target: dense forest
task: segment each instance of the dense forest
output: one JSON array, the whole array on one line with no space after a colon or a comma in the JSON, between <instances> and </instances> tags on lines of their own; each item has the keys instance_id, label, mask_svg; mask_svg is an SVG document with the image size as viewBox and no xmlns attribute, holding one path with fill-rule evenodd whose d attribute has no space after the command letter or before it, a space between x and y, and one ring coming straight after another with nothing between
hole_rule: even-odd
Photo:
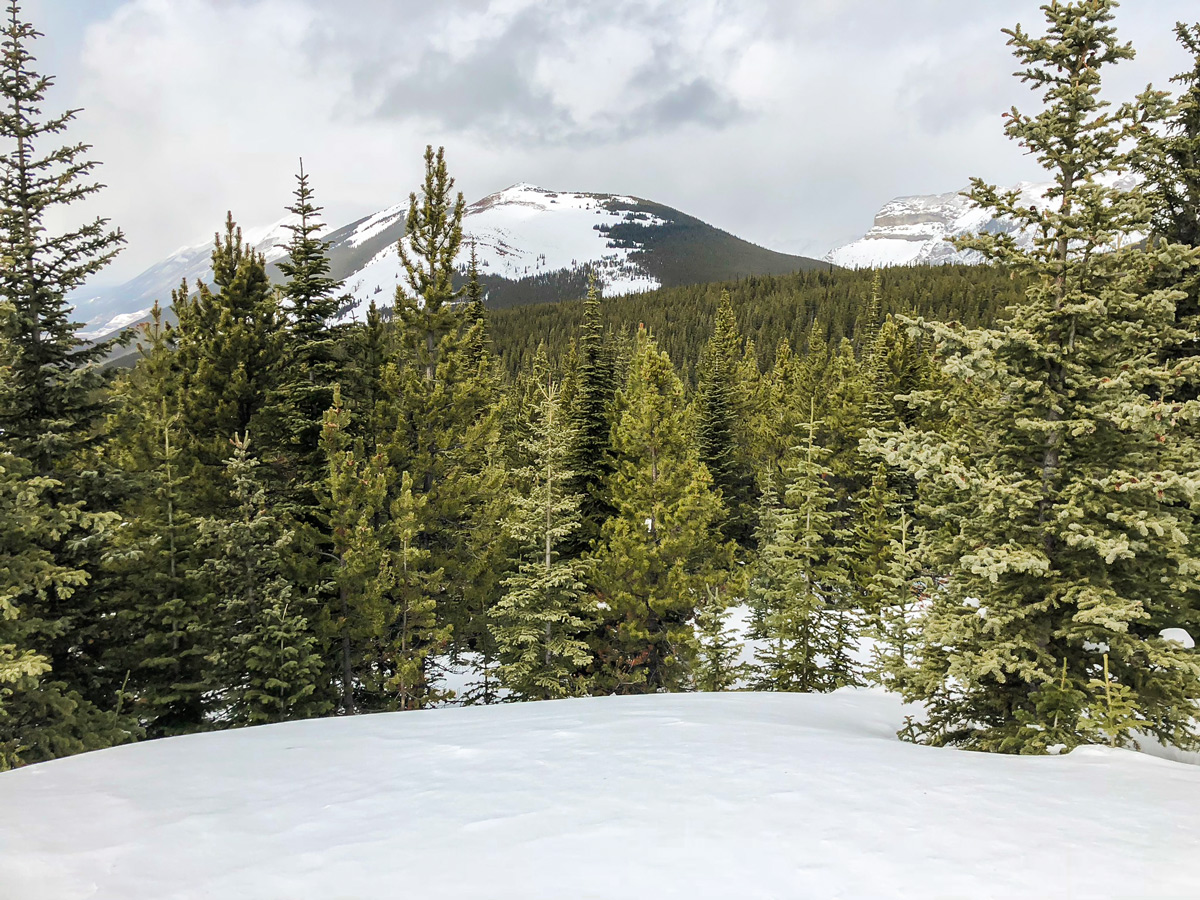
<instances>
[{"instance_id":1,"label":"dense forest","mask_svg":"<svg viewBox=\"0 0 1200 900\"><path fill-rule=\"evenodd\" d=\"M976 181L970 195L1024 230L961 238L985 267L801 273L604 299L594 285L579 301L490 311L462 238L463 206L441 150L428 149L400 248L405 277L390 311L372 307L365 323L331 325L344 301L330 270L314 188L301 167L290 211L297 216L277 287L230 217L212 249L213 284L181 285L148 326L122 338L139 356L131 368L105 367L114 345L83 342L64 297L110 262L125 239L102 218L60 235L48 229L64 208L97 192L87 145L59 142L74 115L43 116L49 81L33 70L34 31L13 1L3 30L0 231L0 769L135 740L308 717L472 703L685 690L821 691L875 682L925 706L902 734L912 741L1012 753L1058 752L1084 743L1127 744L1142 736L1195 747L1200 661L1190 635L1200 633L1200 320L1200 25L1177 28L1195 63L1174 95L1150 91L1117 108L1100 100L1101 75L1133 51L1115 37L1110 0L1046 6L1046 36L1009 33L1023 76L1045 101L1037 114L1008 113L1007 133L1042 162L1056 186L1042 209ZM728 622L734 607L747 607L757 654L747 665ZM451 699L443 675L452 664L475 672L467 689ZM1140 186L1120 193L1103 176L1135 170Z\"/></svg>"}]
</instances>

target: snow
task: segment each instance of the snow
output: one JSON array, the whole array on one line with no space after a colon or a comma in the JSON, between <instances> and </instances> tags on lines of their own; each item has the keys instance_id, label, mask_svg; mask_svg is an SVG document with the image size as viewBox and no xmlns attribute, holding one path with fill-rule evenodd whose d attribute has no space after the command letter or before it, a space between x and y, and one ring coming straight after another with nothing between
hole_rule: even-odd
<instances>
[{"instance_id":1,"label":"snow","mask_svg":"<svg viewBox=\"0 0 1200 900\"><path fill-rule=\"evenodd\" d=\"M358 246L387 229L403 216L407 216L407 205L399 204L380 211L370 216L356 227L353 233L346 239L351 246Z\"/></svg>"},{"instance_id":2,"label":"snow","mask_svg":"<svg viewBox=\"0 0 1200 900\"><path fill-rule=\"evenodd\" d=\"M1188 631L1182 628L1167 628L1160 631L1160 636L1165 640L1182 645L1186 649L1195 649L1195 641Z\"/></svg>"},{"instance_id":3,"label":"snow","mask_svg":"<svg viewBox=\"0 0 1200 900\"><path fill-rule=\"evenodd\" d=\"M635 222L647 227L665 224L663 219L635 210L614 210L607 207L612 201L635 206L634 198L571 192L554 192L522 182L467 206L463 220L464 244L457 263L465 267L471 242L475 243L480 273L498 275L512 280L592 265L606 295L645 292L661 285L630 258L636 247L608 247L609 236L596 227ZM403 274L396 246L388 246L345 282L361 310L374 297L379 304L389 306ZM403 207L393 207L367 219L348 240L356 245L383 230L404 212Z\"/></svg>"},{"instance_id":4,"label":"snow","mask_svg":"<svg viewBox=\"0 0 1200 900\"><path fill-rule=\"evenodd\" d=\"M829 252L823 259L845 268L868 268L885 266L956 263L973 264L982 260L975 251L957 251L947 239L988 231L1013 233L1019 246L1032 246L1032 235L1018 231L1011 221L994 217L990 211L974 207L970 200L960 191L940 194L899 197L884 204L876 215L871 229L861 238ZM1051 182L1020 182L1006 190L1018 191L1020 205L1040 209L1047 206L1046 192L1053 186ZM1134 176L1109 173L1097 178L1098 183L1126 191L1137 182ZM1129 240L1137 240L1140 236L1132 235Z\"/></svg>"},{"instance_id":5,"label":"snow","mask_svg":"<svg viewBox=\"0 0 1200 900\"><path fill-rule=\"evenodd\" d=\"M1200 769L1123 750L1082 748L1058 757L1010 757L912 746L894 738L905 711L894 697L874 691L844 690L831 695L731 693L613 697L316 720L148 742L0 774L0 896L32 900L144 900L360 898L403 895L427 898L608 898L632 893L659 898L1153 898L1199 897Z\"/></svg>"},{"instance_id":6,"label":"snow","mask_svg":"<svg viewBox=\"0 0 1200 900\"><path fill-rule=\"evenodd\" d=\"M94 328L78 332L79 337L90 340L112 334L137 323L152 312L152 306L132 312L112 317L103 324Z\"/></svg>"}]
</instances>

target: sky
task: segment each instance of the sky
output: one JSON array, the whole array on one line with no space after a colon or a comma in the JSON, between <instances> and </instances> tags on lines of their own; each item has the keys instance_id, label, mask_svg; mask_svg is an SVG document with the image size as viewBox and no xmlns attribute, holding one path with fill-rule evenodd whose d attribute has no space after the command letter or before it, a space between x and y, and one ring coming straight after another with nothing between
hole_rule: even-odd
<instances>
[{"instance_id":1,"label":"sky","mask_svg":"<svg viewBox=\"0 0 1200 900\"><path fill-rule=\"evenodd\" d=\"M282 217L300 157L333 227L402 201L420 183L424 145L445 146L449 168L469 202L520 181L554 189L629 194L667 204L771 249L816 257L865 233L880 205L896 196L958 190L974 175L999 184L1040 179L1036 163L1002 135L1002 111L1036 106L1034 95L1011 74L1016 67L1001 29L1018 23L1037 32L1043 19L1033 0L572 0L25 0L23 13L46 35L33 47L41 72L56 76L45 109L82 108L68 136L92 144L106 188L81 214L104 214L125 232L129 245L99 281L123 281L184 245L202 242L221 226L227 209L248 228ZM1188 61L1171 34L1175 21L1200 19L1195 0L1127 0L1117 11L1118 34L1137 48L1138 57L1111 70L1105 94L1125 100L1151 82L1162 88Z\"/></svg>"}]
</instances>

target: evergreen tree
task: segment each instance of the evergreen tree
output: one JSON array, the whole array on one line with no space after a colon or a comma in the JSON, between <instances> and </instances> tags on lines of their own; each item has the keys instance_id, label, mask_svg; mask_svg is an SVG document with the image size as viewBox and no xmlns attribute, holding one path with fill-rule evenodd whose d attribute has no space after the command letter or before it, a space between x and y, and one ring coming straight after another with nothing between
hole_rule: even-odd
<instances>
[{"instance_id":1,"label":"evergreen tree","mask_svg":"<svg viewBox=\"0 0 1200 900\"><path fill-rule=\"evenodd\" d=\"M1192 67L1172 80L1182 87L1182 95L1158 113L1168 119L1165 133L1153 127L1143 129L1139 136L1139 145L1132 158L1133 167L1145 177L1147 198L1152 206L1153 239L1193 247L1200 247L1200 24L1177 23L1175 33L1180 43L1192 56ZM1167 349L1171 357L1197 355L1196 323L1200 313L1200 272L1194 268L1182 273L1165 272L1162 287L1170 286L1187 294L1176 301L1176 320L1186 331L1182 344ZM1166 103L1166 97L1149 93L1141 99L1148 104Z\"/></svg>"},{"instance_id":2,"label":"evergreen tree","mask_svg":"<svg viewBox=\"0 0 1200 900\"><path fill-rule=\"evenodd\" d=\"M228 469L235 505L228 517L209 517L199 522L198 550L207 558L199 573L207 589L206 601L215 609L224 632L217 654L217 665L221 672L220 720L236 725L249 725L320 716L331 709L321 689L326 676L312 622L320 606L285 577L285 559L293 536L268 501L258 461L250 456L248 437L234 438Z\"/></svg>"},{"instance_id":3,"label":"evergreen tree","mask_svg":"<svg viewBox=\"0 0 1200 900\"><path fill-rule=\"evenodd\" d=\"M155 304L137 346L141 359L118 387L120 406L113 451L115 461L134 487L123 507L124 524L115 534L108 558L110 570L117 574L113 585L115 616L123 633L132 637L113 646L106 661L111 668L129 673L127 693L132 699L131 707L151 737L180 734L202 729L209 709L209 699L218 689L208 658L215 648L214 624L191 576L195 525L181 501L188 488L181 467L177 377L173 369L172 330L163 324L161 307Z\"/></svg>"},{"instance_id":4,"label":"evergreen tree","mask_svg":"<svg viewBox=\"0 0 1200 900\"><path fill-rule=\"evenodd\" d=\"M61 623L41 617L45 595L52 592L66 599L88 583L85 571L64 567L54 558L54 535L71 531L81 514L78 506L46 503L46 494L62 486L49 477L35 475L29 462L0 449L0 770L121 742L134 736L117 715L100 712L54 675L49 657L38 649L57 636ZM7 343L0 333L0 406L10 400L12 387Z\"/></svg>"},{"instance_id":5,"label":"evergreen tree","mask_svg":"<svg viewBox=\"0 0 1200 900\"><path fill-rule=\"evenodd\" d=\"M983 235L959 242L1027 279L1027 292L1003 328L970 330L932 325L950 377L969 383L975 402L955 404L946 434L908 431L888 442L889 460L904 466L921 482L922 516L931 524L927 552L949 580L934 595L906 695L925 703L930 719L914 732L923 741L1007 752L1042 752L1052 745L1129 740L1135 728L1179 745L1193 744L1200 666L1194 654L1158 636L1163 628L1195 620L1197 558L1191 544L1200 457L1192 428L1195 403L1164 400L1198 377L1191 362L1160 365L1161 349L1179 338L1174 319L1180 292L1155 286L1200 261L1198 251L1162 242L1149 253L1130 238L1148 229L1147 204L1136 189L1126 194L1105 186L1104 176L1129 166L1123 139L1153 112L1143 102L1110 109L1099 97L1102 71L1134 53L1116 40L1111 0L1046 5L1047 35L1036 39L1017 27L1008 32L1025 79L1043 92L1044 110L1034 116L1011 112L1006 132L1047 166L1054 178L1048 209L1034 210L976 179L972 199L1030 229L1033 248L1022 251L1010 234ZM1098 716L1112 698L1131 713ZM1081 694L1080 701L1064 711L1064 699Z\"/></svg>"},{"instance_id":6,"label":"evergreen tree","mask_svg":"<svg viewBox=\"0 0 1200 900\"><path fill-rule=\"evenodd\" d=\"M727 598L719 590L709 589L707 597L697 610L697 627L699 646L696 674L696 686L700 691L717 692L733 689L745 673L745 666L739 662L743 645L731 630L728 621L732 611Z\"/></svg>"},{"instance_id":7,"label":"evergreen tree","mask_svg":"<svg viewBox=\"0 0 1200 900\"><path fill-rule=\"evenodd\" d=\"M52 79L34 72L31 48L39 33L22 19L20 4L12 0L0 31L0 303L0 338L3 342L8 386L0 406L0 452L26 466L49 527L29 531L28 553L55 574L20 602L30 651L49 662L62 702L50 702L43 711L45 731L71 732L79 737L23 754L27 760L99 745L81 731L111 717L123 675L106 669L101 659L118 636L107 630L102 561L114 522L112 494L120 492L120 473L104 469L102 455L111 400L101 362L113 347L111 343L90 344L77 334L82 325L72 321L68 294L102 269L119 250L124 238L101 218L65 231L56 230L72 205L93 198L102 186L90 181L97 164L86 157L91 147L82 143L54 146L74 120L76 110L46 117L41 110ZM40 713L30 712L23 728Z\"/></svg>"},{"instance_id":8,"label":"evergreen tree","mask_svg":"<svg viewBox=\"0 0 1200 900\"><path fill-rule=\"evenodd\" d=\"M595 559L595 579L603 601L609 608L609 639L601 654L607 688L621 693L682 689L691 683L697 648L693 626L696 608L710 589L722 589L731 579L733 545L724 541L718 531L723 512L719 496L712 489L710 476L696 455L693 426L681 384L666 356L643 328L638 335L625 387L618 393L612 443L616 462L610 488L616 513L605 525Z\"/></svg>"},{"instance_id":9,"label":"evergreen tree","mask_svg":"<svg viewBox=\"0 0 1200 900\"><path fill-rule=\"evenodd\" d=\"M77 110L42 119L41 107L53 79L33 72L30 46L40 34L21 18L20 3L11 0L1 33L0 89L5 107L0 115L0 139L5 143L0 158L0 245L5 264L0 269L0 297L11 306L3 321L11 358L9 398L0 410L0 432L6 448L28 460L38 474L67 474L85 452L103 438L103 421L110 407L103 389L106 380L98 365L111 350L111 343L91 344L77 335L82 325L73 321L66 295L111 262L125 240L119 231L108 231L108 220L101 218L62 234L52 231L53 219L67 207L94 196L103 186L87 181L98 164L87 159L88 144L43 148L71 125Z\"/></svg>"},{"instance_id":10,"label":"evergreen tree","mask_svg":"<svg viewBox=\"0 0 1200 900\"><path fill-rule=\"evenodd\" d=\"M714 325L714 331L701 357L699 372L697 435L700 459L709 470L715 488L720 491L728 512L722 533L744 547L751 545L754 527L755 481L749 446L750 398L754 391L754 382L747 383L745 361L754 357L747 353L738 329L728 291L722 294ZM752 362L753 376L757 376L757 364Z\"/></svg>"},{"instance_id":11,"label":"evergreen tree","mask_svg":"<svg viewBox=\"0 0 1200 900\"><path fill-rule=\"evenodd\" d=\"M615 374L611 348L607 344L601 309L601 297L593 275L589 280L583 322L576 347L577 362L567 370L573 377L573 396L568 400L572 440L568 463L574 474L571 485L572 492L580 496L580 527L572 538L576 550L585 550L598 538L604 523L614 511L607 490L612 467L609 447L612 427L611 406L615 388Z\"/></svg>"},{"instance_id":12,"label":"evergreen tree","mask_svg":"<svg viewBox=\"0 0 1200 900\"><path fill-rule=\"evenodd\" d=\"M387 556L386 522L388 485L392 475L382 454L369 455L364 448L364 439L352 437L351 412L343 405L340 388L335 386L332 405L323 418L322 446L327 467L324 497L334 560L332 578L338 596L328 615L335 659L329 659L329 668L336 673L340 691L339 712L354 715L370 693L378 706L381 685L376 683L372 692L370 667L378 661L371 645L382 637L385 623L391 620L391 574Z\"/></svg>"},{"instance_id":13,"label":"evergreen tree","mask_svg":"<svg viewBox=\"0 0 1200 900\"><path fill-rule=\"evenodd\" d=\"M262 414L276 469L281 468L291 483L285 486L285 495L296 508L300 519L313 526L318 506L317 491L323 478L324 458L320 445L324 414L332 402L333 388L344 355L337 335L330 323L341 305L340 282L329 276L328 244L318 236L324 227L320 220L321 208L314 205L313 193L301 162L294 203L287 208L296 222L285 226L291 233L286 255L277 265L286 279L280 289L284 327L276 373Z\"/></svg>"},{"instance_id":14,"label":"evergreen tree","mask_svg":"<svg viewBox=\"0 0 1200 900\"><path fill-rule=\"evenodd\" d=\"M796 448L787 470L788 484L782 504L765 515L768 530L764 530L751 586L751 604L760 611L763 645L755 656L758 669L756 684L761 689L808 692L830 690L858 681L851 655L858 631L847 569L835 540L841 536L836 520L830 470L823 462L828 453L816 441L815 400L811 402L806 442Z\"/></svg>"},{"instance_id":15,"label":"evergreen tree","mask_svg":"<svg viewBox=\"0 0 1200 900\"><path fill-rule=\"evenodd\" d=\"M583 584L584 562L578 557L564 556L562 549L580 523L580 496L571 492L572 474L567 464L573 444L571 429L563 414L558 389L547 372L529 412L529 436L522 442L520 455L525 463L513 480L512 512L506 524L518 553L514 572L503 581L504 593L493 609L491 629L498 651L502 684L521 699L552 699L588 693L587 671L594 659L585 638L597 611Z\"/></svg>"},{"instance_id":16,"label":"evergreen tree","mask_svg":"<svg viewBox=\"0 0 1200 900\"><path fill-rule=\"evenodd\" d=\"M431 146L425 150L425 175L420 202L415 192L411 194L406 223L406 237L397 245L409 291L398 290L394 309L406 347L427 383L434 383L444 338L458 333L462 326L462 313L454 304L462 292L454 288L455 262L462 243L462 218L465 207L462 195L452 196L454 181L448 174L442 147L435 154Z\"/></svg>"},{"instance_id":17,"label":"evergreen tree","mask_svg":"<svg viewBox=\"0 0 1200 900\"><path fill-rule=\"evenodd\" d=\"M430 571L425 563L430 553L420 546L419 539L424 519L422 513L423 497L414 493L411 476L406 471L402 476L400 490L391 507L392 550L388 564L393 574L393 604L386 631L385 658L389 675L385 685L394 708L405 710L418 709L454 696L437 686L438 673L434 669L433 653L446 649L452 633L450 625L438 624L435 593L431 588L442 576L441 570Z\"/></svg>"},{"instance_id":18,"label":"evergreen tree","mask_svg":"<svg viewBox=\"0 0 1200 900\"><path fill-rule=\"evenodd\" d=\"M437 600L439 624L452 628L456 653L482 638L486 602L469 578L478 569L472 556L471 525L489 504L487 475L494 448L500 439L498 424L503 407L486 342L480 343L466 310L453 286L456 271L454 261L462 240L463 197L455 195L442 153L427 147L422 198L412 195L407 234L400 248L408 290L397 288L397 337L392 357L384 368L380 420L382 444L392 470L411 473L414 492L423 498L420 545L429 552L428 569L444 571Z\"/></svg>"},{"instance_id":19,"label":"evergreen tree","mask_svg":"<svg viewBox=\"0 0 1200 900\"><path fill-rule=\"evenodd\" d=\"M216 235L212 257L213 289L199 281L194 296L189 296L185 283L171 296L178 321L176 363L180 378L179 421L186 441L181 444L191 487L188 498L198 513L214 513L228 506L229 492L223 481L229 437L259 424L258 417L266 402L277 372L283 333L277 294L269 282L263 257L242 241L242 234L230 214L226 221L224 237Z\"/></svg>"},{"instance_id":20,"label":"evergreen tree","mask_svg":"<svg viewBox=\"0 0 1200 900\"><path fill-rule=\"evenodd\" d=\"M891 469L882 461L877 467L869 489L859 500L854 532L855 542L850 555L851 575L865 619L865 632L873 641L870 676L875 680L889 686L896 686L905 678L917 642L919 605L928 592L927 579L919 563L919 546L910 514L889 484Z\"/></svg>"}]
</instances>

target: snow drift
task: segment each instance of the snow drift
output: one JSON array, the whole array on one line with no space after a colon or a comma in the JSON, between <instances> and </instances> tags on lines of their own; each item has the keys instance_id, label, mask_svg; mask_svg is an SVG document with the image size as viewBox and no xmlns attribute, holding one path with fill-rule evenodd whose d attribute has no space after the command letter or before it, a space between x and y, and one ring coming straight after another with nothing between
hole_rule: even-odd
<instances>
[{"instance_id":1,"label":"snow drift","mask_svg":"<svg viewBox=\"0 0 1200 900\"><path fill-rule=\"evenodd\" d=\"M1062 757L1020 758L917 747L894 738L904 712L896 698L874 691L844 690L832 695L734 693L616 697L318 720L157 741L46 763L0 776L0 896L14 900L252 898L606 898L634 894L659 898L1194 898L1200 895L1200 769L1127 751L1087 748Z\"/></svg>"}]
</instances>

